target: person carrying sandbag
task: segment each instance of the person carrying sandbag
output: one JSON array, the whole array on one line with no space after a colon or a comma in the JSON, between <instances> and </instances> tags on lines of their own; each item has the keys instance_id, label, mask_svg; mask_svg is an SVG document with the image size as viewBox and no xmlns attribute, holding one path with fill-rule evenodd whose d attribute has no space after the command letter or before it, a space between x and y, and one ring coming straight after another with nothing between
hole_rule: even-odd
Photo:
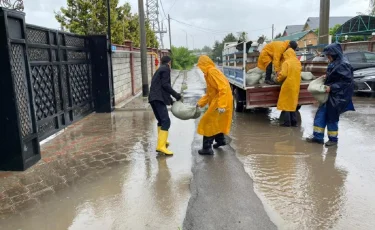
<instances>
[{"instance_id":1,"label":"person carrying sandbag","mask_svg":"<svg viewBox=\"0 0 375 230\"><path fill-rule=\"evenodd\" d=\"M204 74L205 80L207 85L206 94L198 101L197 106L202 108L208 104L210 106L201 119L199 123L197 133L203 136L203 148L197 152L201 155L212 155L213 153L212 146L214 139L216 142L213 147L218 148L227 144L225 140L224 134L229 134L232 122L233 102L233 98L231 88L228 80L220 70L216 68L214 63L208 56L204 55L199 58L197 66L199 67Z\"/></svg>"},{"instance_id":2,"label":"person carrying sandbag","mask_svg":"<svg viewBox=\"0 0 375 230\"><path fill-rule=\"evenodd\" d=\"M276 76L277 76L281 69L281 61L283 53L288 49L291 48L295 51L298 47L298 43L294 41L290 41L286 40L288 41L274 41L266 45L261 52L258 61L257 65L260 70L266 71L266 76L265 83L270 85L274 85L276 83L272 81L271 77L273 70L273 65L274 67L276 72Z\"/></svg>"},{"instance_id":3,"label":"person carrying sandbag","mask_svg":"<svg viewBox=\"0 0 375 230\"><path fill-rule=\"evenodd\" d=\"M328 100L320 105L314 120L314 131L312 136L306 139L308 142L312 142L322 144L324 143L324 137L325 129L327 126L329 141L324 144L328 147L337 145L338 141L338 124L340 115L347 111L355 111L354 106L352 101L352 97L354 92L353 69L348 60L343 55L341 44L333 43L324 48L323 53L326 55L330 62L327 69L325 80L326 91L328 94Z\"/></svg>"},{"instance_id":4,"label":"person carrying sandbag","mask_svg":"<svg viewBox=\"0 0 375 230\"><path fill-rule=\"evenodd\" d=\"M173 99L172 101L171 94L178 102L181 98L181 95L174 90L171 85L171 79L170 75L171 71L171 58L168 56L163 56L161 59L161 65L152 78L149 97L149 102L151 106L155 116L158 122L157 124L158 128L158 139L156 151L162 153L166 155L173 155L173 152L172 152L166 148L169 146L168 137L168 131L170 127L171 123L168 112L167 106L173 104Z\"/></svg>"},{"instance_id":5,"label":"person carrying sandbag","mask_svg":"<svg viewBox=\"0 0 375 230\"><path fill-rule=\"evenodd\" d=\"M284 123L280 126L287 127L297 127L297 120L296 111L298 103L300 89L301 75L302 65L301 67L301 62L297 59L295 51L290 48L283 54L284 61L285 60L282 66L281 71L276 81L282 83L281 90L279 96L277 105L277 109L283 111L284 117Z\"/></svg>"}]
</instances>

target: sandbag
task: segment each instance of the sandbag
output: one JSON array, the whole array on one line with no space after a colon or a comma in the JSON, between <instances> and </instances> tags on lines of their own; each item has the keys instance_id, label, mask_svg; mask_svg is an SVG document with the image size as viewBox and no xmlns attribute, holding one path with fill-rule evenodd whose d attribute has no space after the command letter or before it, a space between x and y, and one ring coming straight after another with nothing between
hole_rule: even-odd
<instances>
[{"instance_id":1,"label":"sandbag","mask_svg":"<svg viewBox=\"0 0 375 230\"><path fill-rule=\"evenodd\" d=\"M246 85L248 86L252 86L258 84L259 84L259 80L262 78L262 74L257 73L253 72L255 73L247 73L246 76Z\"/></svg>"},{"instance_id":2,"label":"sandbag","mask_svg":"<svg viewBox=\"0 0 375 230\"><path fill-rule=\"evenodd\" d=\"M253 73L262 74L266 72L262 70L257 67L250 69L246 72L249 74L249 73Z\"/></svg>"},{"instance_id":3,"label":"sandbag","mask_svg":"<svg viewBox=\"0 0 375 230\"><path fill-rule=\"evenodd\" d=\"M324 77L320 77L315 80L311 81L308 87L308 90L319 103L321 104L325 103L328 99L329 94L327 93L326 92L326 86L324 85L325 79Z\"/></svg>"},{"instance_id":4,"label":"sandbag","mask_svg":"<svg viewBox=\"0 0 375 230\"><path fill-rule=\"evenodd\" d=\"M314 79L314 75L310 72L301 72L301 76L302 80L309 81Z\"/></svg>"},{"instance_id":5,"label":"sandbag","mask_svg":"<svg viewBox=\"0 0 375 230\"><path fill-rule=\"evenodd\" d=\"M187 105L180 101L177 101L173 103L171 110L172 114L176 117L182 120L196 119L200 117L201 113L199 109L195 106Z\"/></svg>"}]
</instances>

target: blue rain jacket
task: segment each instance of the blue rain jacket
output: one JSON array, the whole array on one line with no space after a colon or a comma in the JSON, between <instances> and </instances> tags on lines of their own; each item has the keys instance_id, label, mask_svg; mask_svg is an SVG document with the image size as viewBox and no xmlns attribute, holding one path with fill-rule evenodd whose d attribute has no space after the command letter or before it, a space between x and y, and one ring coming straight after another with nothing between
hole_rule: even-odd
<instances>
[{"instance_id":1,"label":"blue rain jacket","mask_svg":"<svg viewBox=\"0 0 375 230\"><path fill-rule=\"evenodd\" d=\"M351 65L347 59L343 55L342 49L340 44L336 43L331 44L324 48L323 52L325 55L329 55L333 57L334 61L330 63L327 69L325 85L330 86L331 89L328 100L326 103L327 109L327 122L339 122L339 115L347 111L354 111L354 106L352 101L352 97L354 92L353 69Z\"/></svg>"}]
</instances>

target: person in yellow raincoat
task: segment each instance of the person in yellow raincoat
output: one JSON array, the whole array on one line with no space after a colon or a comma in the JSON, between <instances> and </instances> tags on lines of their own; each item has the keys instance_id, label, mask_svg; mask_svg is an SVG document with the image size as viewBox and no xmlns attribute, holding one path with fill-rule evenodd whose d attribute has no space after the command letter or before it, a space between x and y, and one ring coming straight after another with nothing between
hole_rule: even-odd
<instances>
[{"instance_id":1,"label":"person in yellow raincoat","mask_svg":"<svg viewBox=\"0 0 375 230\"><path fill-rule=\"evenodd\" d=\"M229 82L221 71L217 68L216 68L214 63L208 56L204 55L199 58L197 66L201 69L204 74L205 80L207 85L206 94L198 101L197 106L202 108L208 104L210 106L201 119L198 126L198 134L203 135L203 149L198 151L200 155L213 155L212 145L214 140L216 142L213 147L216 148L226 145L224 134L229 134L232 122L233 102L233 98L231 88Z\"/></svg>"},{"instance_id":2,"label":"person in yellow raincoat","mask_svg":"<svg viewBox=\"0 0 375 230\"><path fill-rule=\"evenodd\" d=\"M291 48L295 50L297 49L298 45L295 41L290 41L286 40L288 41L274 41L266 45L262 50L258 59L258 65L257 63L258 68L264 71L266 71L266 76L265 83L271 85L276 84L271 80L271 76L273 71L273 65L274 67L276 72L276 76L280 72L282 63L282 56L285 51L289 48Z\"/></svg>"},{"instance_id":3,"label":"person in yellow raincoat","mask_svg":"<svg viewBox=\"0 0 375 230\"><path fill-rule=\"evenodd\" d=\"M278 82L282 83L281 89L278 100L277 109L283 111L284 115L284 123L280 126L289 127L293 126L295 127L297 126L296 111L298 103L300 89L301 77L301 73L302 69L301 62L297 58L295 51L290 47L283 55L284 61L282 65L281 71L277 79Z\"/></svg>"}]
</instances>

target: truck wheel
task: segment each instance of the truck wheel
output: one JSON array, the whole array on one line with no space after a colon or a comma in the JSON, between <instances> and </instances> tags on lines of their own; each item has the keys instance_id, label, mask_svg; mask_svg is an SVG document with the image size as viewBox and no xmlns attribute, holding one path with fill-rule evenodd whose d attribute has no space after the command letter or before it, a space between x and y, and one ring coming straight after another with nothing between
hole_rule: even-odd
<instances>
[{"instance_id":1,"label":"truck wheel","mask_svg":"<svg viewBox=\"0 0 375 230\"><path fill-rule=\"evenodd\" d=\"M235 112L237 112L241 113L245 111L245 109L243 101L242 96L238 89L235 89L234 92L233 100L234 102L234 108Z\"/></svg>"}]
</instances>

